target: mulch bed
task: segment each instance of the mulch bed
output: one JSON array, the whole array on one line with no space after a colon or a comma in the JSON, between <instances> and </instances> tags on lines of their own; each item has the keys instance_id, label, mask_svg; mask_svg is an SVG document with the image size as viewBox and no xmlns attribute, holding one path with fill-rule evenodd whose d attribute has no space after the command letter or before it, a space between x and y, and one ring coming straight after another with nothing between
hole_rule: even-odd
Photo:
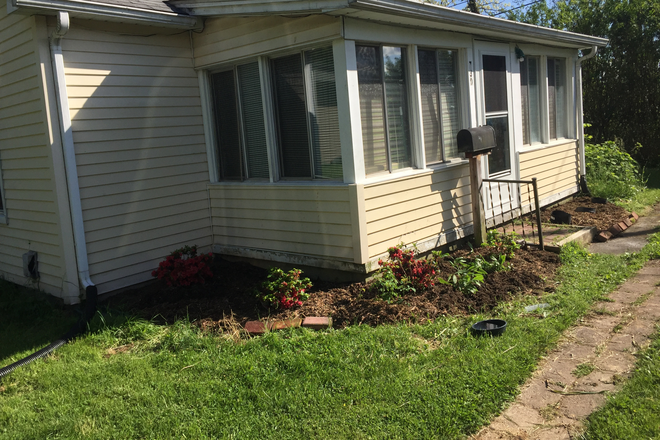
<instances>
[{"instance_id":1,"label":"mulch bed","mask_svg":"<svg viewBox=\"0 0 660 440\"><path fill-rule=\"evenodd\" d=\"M605 231L613 225L628 217L629 213L625 209L613 204L609 203L604 204L592 203L590 197L580 197L562 204L544 208L541 211L541 222L550 223L550 217L553 210L560 210L566 212L572 216L572 224L579 226L596 226L601 231ZM597 213L579 212L574 210L579 207L595 208Z\"/></svg>"},{"instance_id":2,"label":"mulch bed","mask_svg":"<svg viewBox=\"0 0 660 440\"><path fill-rule=\"evenodd\" d=\"M213 263L214 279L206 285L181 288L172 288L159 281L142 288L125 292L112 298L109 302L142 317L166 323L185 318L209 331L231 331L253 320L282 320L290 318L314 316L332 317L335 329L357 324L373 326L399 322L423 322L444 315L466 315L478 312L488 313L500 303L518 295L538 295L552 290L554 273L561 262L555 253L529 248L516 251L509 270L488 275L476 294L466 295L445 284L439 284L423 292L406 296L395 302L382 301L365 283L340 284L316 281L310 292L310 299L297 308L289 310L269 310L258 301L254 292L266 278L267 271L249 264L228 262L218 257ZM573 225L594 225L603 231L627 216L627 211L615 205L591 203L590 198L582 197L542 211L542 221L549 222L552 210L560 209L573 215ZM469 258L477 254L489 254L489 248L479 248L474 251L460 250L451 255ZM440 266L438 275L446 280L455 272L447 261ZM596 214L575 212L575 207L596 207Z\"/></svg>"},{"instance_id":3,"label":"mulch bed","mask_svg":"<svg viewBox=\"0 0 660 440\"><path fill-rule=\"evenodd\" d=\"M159 281L145 287L125 292L110 299L111 306L118 305L141 317L167 323L186 317L206 330L222 330L244 325L247 321L263 319L280 320L295 317L320 316L332 316L334 328L342 328L352 324L375 325L400 322L423 322L444 315L464 315L476 312L488 312L501 302L520 294L540 294L553 289L551 281L559 262L557 254L529 248L516 251L511 270L489 274L477 294L465 295L444 284L439 284L424 292L407 296L396 302L387 302L380 299L363 283L342 284L317 281L311 291L310 299L299 308L281 311L266 309L256 298L253 292L266 277L267 271L244 263L233 263L217 258L213 265L214 279L206 285L181 288L172 288ZM446 263L441 266L439 275L446 280L453 272L452 266ZM467 251L458 251L455 256L471 257ZM474 254L486 254L488 249L477 249Z\"/></svg>"}]
</instances>

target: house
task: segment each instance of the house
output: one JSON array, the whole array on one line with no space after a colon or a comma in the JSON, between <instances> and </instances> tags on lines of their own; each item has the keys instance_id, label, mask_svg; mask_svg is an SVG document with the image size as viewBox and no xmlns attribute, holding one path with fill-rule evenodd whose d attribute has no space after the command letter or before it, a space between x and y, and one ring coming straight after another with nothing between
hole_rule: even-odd
<instances>
[{"instance_id":1,"label":"house","mask_svg":"<svg viewBox=\"0 0 660 440\"><path fill-rule=\"evenodd\" d=\"M407 0L229 1L219 0L0 0L0 275L21 285L30 282L70 304L80 301L84 289L94 284L101 294L146 281L163 256L186 244L225 255L368 274L388 248L404 241L427 250L472 233L468 164L455 147L458 129L488 124L496 128L499 147L483 164L485 176L503 179L537 178L543 205L577 192L582 158L580 50L589 49L592 56L605 39L538 27ZM38 269L38 282L24 269L24 259Z\"/></svg>"}]
</instances>

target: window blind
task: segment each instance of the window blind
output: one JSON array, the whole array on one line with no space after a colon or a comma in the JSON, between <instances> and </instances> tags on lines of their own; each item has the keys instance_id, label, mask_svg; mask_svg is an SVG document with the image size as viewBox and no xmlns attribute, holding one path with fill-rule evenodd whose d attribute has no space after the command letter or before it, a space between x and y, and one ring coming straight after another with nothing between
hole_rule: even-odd
<instances>
[{"instance_id":1,"label":"window blind","mask_svg":"<svg viewBox=\"0 0 660 440\"><path fill-rule=\"evenodd\" d=\"M341 150L335 81L334 63L332 47L328 47L305 52L305 75L307 90L308 116L315 178L339 179L343 177Z\"/></svg>"},{"instance_id":2,"label":"window blind","mask_svg":"<svg viewBox=\"0 0 660 440\"><path fill-rule=\"evenodd\" d=\"M301 53L289 56L274 59L272 64L273 68L276 109L277 114L280 154L281 152L281 168L282 176L286 178L312 178L311 166L305 98L305 90L302 65Z\"/></svg>"},{"instance_id":3,"label":"window blind","mask_svg":"<svg viewBox=\"0 0 660 440\"><path fill-rule=\"evenodd\" d=\"M566 106L567 108L565 69L565 63L564 59L554 59L554 67L553 72L555 79L555 86L556 128L556 133L555 131L556 138L560 138L567 137L567 117Z\"/></svg>"},{"instance_id":4,"label":"window blind","mask_svg":"<svg viewBox=\"0 0 660 440\"><path fill-rule=\"evenodd\" d=\"M441 137L440 134L441 126L439 118L440 111L439 100L438 70L436 64L436 52L431 50L418 50L418 59L420 82L420 89L422 105L422 119L426 164L443 161Z\"/></svg>"},{"instance_id":5,"label":"window blind","mask_svg":"<svg viewBox=\"0 0 660 440\"><path fill-rule=\"evenodd\" d=\"M548 93L549 119L549 134L551 139L557 139L557 125L556 120L557 113L556 90L555 91L556 85L555 60L550 58L547 61L548 83Z\"/></svg>"},{"instance_id":6,"label":"window blind","mask_svg":"<svg viewBox=\"0 0 660 440\"><path fill-rule=\"evenodd\" d=\"M356 46L356 54L358 77L364 157L366 174L370 174L388 169L387 145L385 138L385 124L384 99L380 53L380 48L371 46Z\"/></svg>"},{"instance_id":7,"label":"window blind","mask_svg":"<svg viewBox=\"0 0 660 440\"><path fill-rule=\"evenodd\" d=\"M392 170L408 167L412 166L408 120L408 106L405 73L406 59L406 53L404 48L394 47L383 47L385 95L387 104L386 108L389 152L390 150L390 161Z\"/></svg>"},{"instance_id":8,"label":"window blind","mask_svg":"<svg viewBox=\"0 0 660 440\"><path fill-rule=\"evenodd\" d=\"M459 118L460 113L457 77L456 71L457 67L457 52L454 50L438 50L438 64L440 95L442 114L442 134L444 150L444 160L458 156L457 141L457 135L460 127Z\"/></svg>"},{"instance_id":9,"label":"window blind","mask_svg":"<svg viewBox=\"0 0 660 440\"><path fill-rule=\"evenodd\" d=\"M225 180L243 180L241 144L235 83L233 70L216 73L211 76L211 82L215 111L217 148L221 178Z\"/></svg>"},{"instance_id":10,"label":"window blind","mask_svg":"<svg viewBox=\"0 0 660 440\"><path fill-rule=\"evenodd\" d=\"M269 178L269 172L262 99L258 62L238 66L237 71L239 82L241 110L242 110L243 131L245 142L245 152L247 167L247 178Z\"/></svg>"}]
</instances>

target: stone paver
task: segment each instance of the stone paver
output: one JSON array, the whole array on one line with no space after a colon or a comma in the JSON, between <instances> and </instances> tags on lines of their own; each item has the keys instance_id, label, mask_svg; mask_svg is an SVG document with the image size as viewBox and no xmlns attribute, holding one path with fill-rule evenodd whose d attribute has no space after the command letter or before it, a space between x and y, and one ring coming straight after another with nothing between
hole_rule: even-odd
<instances>
[{"instance_id":1,"label":"stone paver","mask_svg":"<svg viewBox=\"0 0 660 440\"><path fill-rule=\"evenodd\" d=\"M603 302L595 304L593 313L567 332L557 348L547 356L533 376L523 387L516 401L489 425L474 436L474 440L509 439L532 439L555 440L575 438L581 429L583 420L596 409L605 403L606 393L616 391L622 381L633 370L636 351L648 344L648 338L654 331L655 325L660 319L660 261L652 261L609 296L614 302ZM594 366L594 371L579 379L573 373L577 366L588 362Z\"/></svg>"}]
</instances>

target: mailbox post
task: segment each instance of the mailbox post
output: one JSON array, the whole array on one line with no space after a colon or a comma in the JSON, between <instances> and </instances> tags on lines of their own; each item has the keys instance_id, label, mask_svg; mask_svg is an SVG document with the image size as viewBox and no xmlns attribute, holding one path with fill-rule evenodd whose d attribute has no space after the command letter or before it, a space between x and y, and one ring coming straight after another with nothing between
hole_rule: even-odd
<instances>
[{"instance_id":1,"label":"mailbox post","mask_svg":"<svg viewBox=\"0 0 660 440\"><path fill-rule=\"evenodd\" d=\"M464 152L469 161L471 194L471 199L473 214L473 226L476 246L480 246L485 242L487 237L484 208L479 198L483 179L481 172L481 157L486 156L491 153L492 149L496 147L494 127L489 126L483 126L468 129L460 130L457 135L458 152Z\"/></svg>"}]
</instances>

